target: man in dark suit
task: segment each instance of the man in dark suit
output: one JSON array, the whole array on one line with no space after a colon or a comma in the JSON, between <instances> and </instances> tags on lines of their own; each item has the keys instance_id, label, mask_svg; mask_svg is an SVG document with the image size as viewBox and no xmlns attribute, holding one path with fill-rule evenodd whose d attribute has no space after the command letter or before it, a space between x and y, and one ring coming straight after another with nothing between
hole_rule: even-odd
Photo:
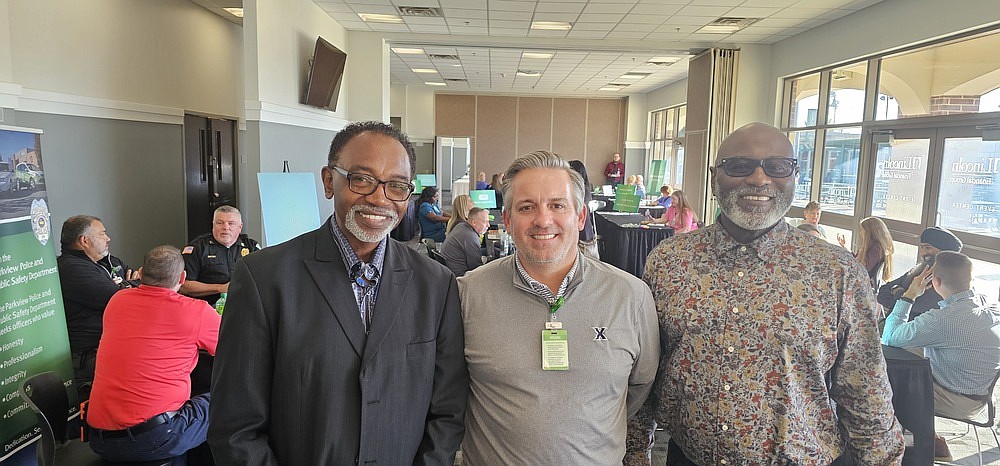
<instances>
[{"instance_id":1,"label":"man in dark suit","mask_svg":"<svg viewBox=\"0 0 1000 466\"><path fill-rule=\"evenodd\" d=\"M452 464L462 438L469 379L463 355L464 340L456 280L445 267L387 237L407 208L415 155L406 135L378 121L351 124L335 136L322 175L326 197L335 199L335 214L320 229L253 254L238 263L230 287L214 368L209 442L218 465Z\"/></svg>"}]
</instances>

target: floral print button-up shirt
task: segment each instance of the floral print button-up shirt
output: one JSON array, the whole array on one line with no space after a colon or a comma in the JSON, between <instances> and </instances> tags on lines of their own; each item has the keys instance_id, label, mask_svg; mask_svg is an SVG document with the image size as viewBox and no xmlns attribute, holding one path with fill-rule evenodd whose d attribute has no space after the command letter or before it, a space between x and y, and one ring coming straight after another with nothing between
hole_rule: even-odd
<instances>
[{"instance_id":1,"label":"floral print button-up shirt","mask_svg":"<svg viewBox=\"0 0 1000 466\"><path fill-rule=\"evenodd\" d=\"M656 387L632 426L644 424L644 429L630 431L629 448L643 448L651 431L650 412L692 461L705 465L827 464L846 454L858 464L875 465L899 464L904 446L900 427L894 416L889 386L876 323L874 298L866 273L850 253L788 226L783 220L764 235L745 245L737 242L718 224L664 241L648 256L644 277L654 294L664 348Z\"/></svg>"}]
</instances>

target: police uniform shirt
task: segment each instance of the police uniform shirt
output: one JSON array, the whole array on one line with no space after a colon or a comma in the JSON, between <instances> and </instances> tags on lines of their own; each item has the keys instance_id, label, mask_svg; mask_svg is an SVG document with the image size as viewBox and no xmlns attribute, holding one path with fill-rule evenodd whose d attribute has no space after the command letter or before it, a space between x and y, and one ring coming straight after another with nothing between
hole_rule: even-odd
<instances>
[{"instance_id":1,"label":"police uniform shirt","mask_svg":"<svg viewBox=\"0 0 1000 466\"><path fill-rule=\"evenodd\" d=\"M210 232L196 238L182 250L187 279L209 284L221 284L229 282L238 259L254 251L260 250L260 245L245 234L239 235L236 242L228 248L217 242ZM210 303L214 303L218 299L219 293L201 297Z\"/></svg>"}]
</instances>

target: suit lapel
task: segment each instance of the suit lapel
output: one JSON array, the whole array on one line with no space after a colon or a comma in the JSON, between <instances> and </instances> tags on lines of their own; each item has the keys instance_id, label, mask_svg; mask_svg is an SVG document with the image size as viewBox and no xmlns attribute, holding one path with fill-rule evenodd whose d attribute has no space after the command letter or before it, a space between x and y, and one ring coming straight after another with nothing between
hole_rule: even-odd
<instances>
[{"instance_id":1,"label":"suit lapel","mask_svg":"<svg viewBox=\"0 0 1000 466\"><path fill-rule=\"evenodd\" d=\"M409 284L412 276L412 270L404 259L398 248L404 247L390 239L387 243L385 259L383 265L382 281L380 285L367 341L362 358L362 369L364 369L374 356L394 325L408 293Z\"/></svg>"},{"instance_id":2,"label":"suit lapel","mask_svg":"<svg viewBox=\"0 0 1000 466\"><path fill-rule=\"evenodd\" d=\"M332 216L316 234L316 245L315 260L305 260L305 265L357 354L361 357L365 352L366 336L355 297L345 267L339 248L333 238L329 223L334 220Z\"/></svg>"}]
</instances>

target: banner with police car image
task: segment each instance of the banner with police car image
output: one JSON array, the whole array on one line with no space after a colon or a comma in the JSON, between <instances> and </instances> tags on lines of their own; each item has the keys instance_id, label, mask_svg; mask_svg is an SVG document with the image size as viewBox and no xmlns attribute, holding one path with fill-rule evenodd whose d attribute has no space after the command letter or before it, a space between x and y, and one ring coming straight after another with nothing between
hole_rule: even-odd
<instances>
[{"instance_id":1,"label":"banner with police car image","mask_svg":"<svg viewBox=\"0 0 1000 466\"><path fill-rule=\"evenodd\" d=\"M77 412L75 387L71 387L72 368L54 245L59 239L52 231L46 197L46 181L44 175L39 130L0 126L0 446L0 462L34 443L40 432L35 415L19 395L18 389L27 378L45 371L55 371L67 385L71 409L65 414L70 417Z\"/></svg>"}]
</instances>

